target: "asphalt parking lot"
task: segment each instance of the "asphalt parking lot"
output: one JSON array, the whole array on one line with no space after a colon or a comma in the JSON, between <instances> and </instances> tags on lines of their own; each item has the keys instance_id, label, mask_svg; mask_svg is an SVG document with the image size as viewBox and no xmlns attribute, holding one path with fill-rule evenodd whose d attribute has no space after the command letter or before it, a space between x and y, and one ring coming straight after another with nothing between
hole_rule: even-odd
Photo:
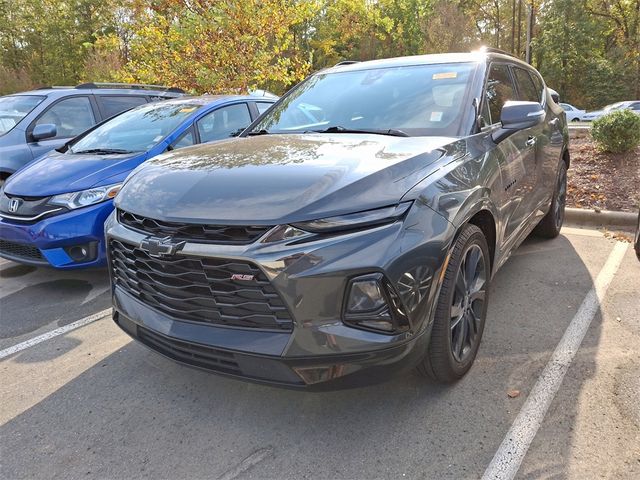
<instances>
[{"instance_id":1,"label":"asphalt parking lot","mask_svg":"<svg viewBox=\"0 0 640 480\"><path fill-rule=\"evenodd\" d=\"M6 354L0 360L0 478L195 478L200 479L407 478L511 478L512 474L497 477L501 461L519 451L524 455L515 478L640 478L640 266L631 247L592 231L567 229L555 240L528 239L501 270L493 283L487 325L477 362L465 379L453 386L436 386L413 373L378 386L326 393L297 392L238 382L177 365L133 342L106 317L91 321L109 308L108 280L104 271L73 273L31 268L0 260L0 350ZM575 323L588 327L579 349L558 347L561 339L576 340ZM48 338L17 352L15 348L35 338ZM86 325L73 329L74 322L90 317Z\"/></svg>"}]
</instances>

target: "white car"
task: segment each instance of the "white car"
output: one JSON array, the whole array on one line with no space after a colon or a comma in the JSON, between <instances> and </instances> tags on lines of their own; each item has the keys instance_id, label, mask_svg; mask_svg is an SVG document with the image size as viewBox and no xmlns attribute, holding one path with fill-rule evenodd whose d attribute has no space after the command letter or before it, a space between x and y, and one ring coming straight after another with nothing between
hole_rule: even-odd
<instances>
[{"instance_id":1,"label":"white car","mask_svg":"<svg viewBox=\"0 0 640 480\"><path fill-rule=\"evenodd\" d=\"M560 105L565 111L567 120L574 122L578 121L582 121L585 114L587 110L582 110L575 107L570 104L566 103L560 103Z\"/></svg>"},{"instance_id":2,"label":"white car","mask_svg":"<svg viewBox=\"0 0 640 480\"><path fill-rule=\"evenodd\" d=\"M629 109L635 113L640 115L640 101L636 100L637 101L628 101L618 102L608 105L602 109L584 114L582 118L585 121L592 121L599 118L608 113L614 110L623 109Z\"/></svg>"}]
</instances>

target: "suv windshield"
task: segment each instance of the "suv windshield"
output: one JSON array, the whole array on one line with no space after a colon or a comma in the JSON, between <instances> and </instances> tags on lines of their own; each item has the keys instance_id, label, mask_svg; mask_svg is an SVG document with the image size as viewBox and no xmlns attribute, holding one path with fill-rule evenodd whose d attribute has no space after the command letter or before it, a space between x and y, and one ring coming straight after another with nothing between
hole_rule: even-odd
<instances>
[{"instance_id":1,"label":"suv windshield","mask_svg":"<svg viewBox=\"0 0 640 480\"><path fill-rule=\"evenodd\" d=\"M470 85L470 79L477 65L472 63L455 63L383 68L331 73L320 73L312 76L289 94L256 125L249 134L321 132L338 133L366 132L417 136L438 135L451 136L459 134L464 110L463 102Z\"/></svg>"},{"instance_id":2,"label":"suv windshield","mask_svg":"<svg viewBox=\"0 0 640 480\"><path fill-rule=\"evenodd\" d=\"M30 112L40 103L46 98L43 96L17 95L15 96L8 96L0 97L0 135L7 133L9 131L16 125Z\"/></svg>"},{"instance_id":3,"label":"suv windshield","mask_svg":"<svg viewBox=\"0 0 640 480\"><path fill-rule=\"evenodd\" d=\"M176 103L164 103L148 104L128 111L115 117L98 127L76 142L69 148L68 153L126 153L147 151L157 144L175 129L186 118L202 107L202 105L184 102Z\"/></svg>"}]
</instances>

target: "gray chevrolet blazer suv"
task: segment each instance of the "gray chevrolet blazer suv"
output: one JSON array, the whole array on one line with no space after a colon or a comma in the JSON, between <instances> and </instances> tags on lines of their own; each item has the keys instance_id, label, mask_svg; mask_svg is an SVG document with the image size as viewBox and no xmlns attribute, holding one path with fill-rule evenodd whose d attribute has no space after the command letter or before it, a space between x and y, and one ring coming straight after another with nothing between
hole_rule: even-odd
<instances>
[{"instance_id":1,"label":"gray chevrolet blazer suv","mask_svg":"<svg viewBox=\"0 0 640 480\"><path fill-rule=\"evenodd\" d=\"M106 225L115 322L137 341L175 361L237 378L295 388L340 388L383 380L412 367L440 382L454 382L471 369L485 326L491 279L522 241L534 230L548 238L557 236L563 222L569 153L566 118L535 69L509 55L483 51L474 53L418 56L363 62L346 62L312 75L279 100L236 139L169 152L143 164L131 174L116 199L116 209Z\"/></svg>"}]
</instances>

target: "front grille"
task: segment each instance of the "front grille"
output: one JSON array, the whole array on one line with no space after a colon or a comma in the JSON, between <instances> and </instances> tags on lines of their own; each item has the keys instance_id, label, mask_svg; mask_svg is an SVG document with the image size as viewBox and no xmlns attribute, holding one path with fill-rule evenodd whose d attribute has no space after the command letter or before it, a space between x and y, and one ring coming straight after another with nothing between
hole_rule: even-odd
<instances>
[{"instance_id":1,"label":"front grille","mask_svg":"<svg viewBox=\"0 0 640 480\"><path fill-rule=\"evenodd\" d=\"M268 226L243 226L192 224L187 224L162 221L118 210L118 222L132 229L152 236L163 237L169 236L173 239L179 241L183 240L201 243L232 244L249 244L261 237L272 227Z\"/></svg>"},{"instance_id":2,"label":"front grille","mask_svg":"<svg viewBox=\"0 0 640 480\"><path fill-rule=\"evenodd\" d=\"M254 264L240 260L180 256L152 257L143 249L112 239L109 244L112 271L116 285L147 305L177 319L219 325L280 331L290 331L294 325L282 299L261 270ZM243 279L231 280L234 274L254 276Z\"/></svg>"},{"instance_id":3,"label":"front grille","mask_svg":"<svg viewBox=\"0 0 640 480\"><path fill-rule=\"evenodd\" d=\"M140 326L137 326L137 338L144 344L172 359L196 366L230 374L241 374L240 367L236 361L233 353L225 351L181 341L174 338L166 337Z\"/></svg>"},{"instance_id":4,"label":"front grille","mask_svg":"<svg viewBox=\"0 0 640 480\"><path fill-rule=\"evenodd\" d=\"M44 257L39 249L30 245L16 243L4 240L0 240L0 252L9 256L32 260L40 260L44 261Z\"/></svg>"}]
</instances>

